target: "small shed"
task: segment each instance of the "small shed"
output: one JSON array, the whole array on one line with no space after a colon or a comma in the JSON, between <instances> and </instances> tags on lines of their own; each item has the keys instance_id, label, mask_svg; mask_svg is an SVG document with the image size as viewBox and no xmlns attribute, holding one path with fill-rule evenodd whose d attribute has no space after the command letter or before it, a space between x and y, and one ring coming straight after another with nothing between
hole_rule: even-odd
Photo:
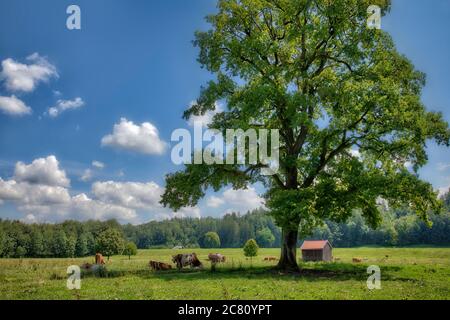
<instances>
[{"instance_id":1,"label":"small shed","mask_svg":"<svg viewBox=\"0 0 450 320\"><path fill-rule=\"evenodd\" d=\"M332 261L332 247L328 240L319 240L311 241L305 240L301 247L303 261Z\"/></svg>"}]
</instances>

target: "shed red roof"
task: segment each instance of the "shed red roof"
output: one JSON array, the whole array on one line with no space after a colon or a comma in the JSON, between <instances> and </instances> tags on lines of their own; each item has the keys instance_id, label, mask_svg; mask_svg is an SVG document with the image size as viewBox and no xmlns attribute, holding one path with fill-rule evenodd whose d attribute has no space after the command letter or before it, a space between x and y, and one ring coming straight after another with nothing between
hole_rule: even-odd
<instances>
[{"instance_id":1,"label":"shed red roof","mask_svg":"<svg viewBox=\"0 0 450 320\"><path fill-rule=\"evenodd\" d=\"M301 250L319 250L324 248L328 242L327 240L320 240L316 241L304 241L301 247Z\"/></svg>"}]
</instances>

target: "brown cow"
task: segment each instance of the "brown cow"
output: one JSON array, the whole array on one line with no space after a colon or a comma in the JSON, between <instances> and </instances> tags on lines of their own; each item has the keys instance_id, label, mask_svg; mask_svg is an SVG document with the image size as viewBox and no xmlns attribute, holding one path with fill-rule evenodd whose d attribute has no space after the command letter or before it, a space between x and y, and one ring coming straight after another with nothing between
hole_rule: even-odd
<instances>
[{"instance_id":1,"label":"brown cow","mask_svg":"<svg viewBox=\"0 0 450 320\"><path fill-rule=\"evenodd\" d=\"M154 261L150 261L149 264L150 268L157 271L162 270L162 271L171 270L172 268L172 266L168 264L161 262Z\"/></svg>"},{"instance_id":2,"label":"brown cow","mask_svg":"<svg viewBox=\"0 0 450 320\"><path fill-rule=\"evenodd\" d=\"M85 263L81 265L80 268L81 269L86 271L90 271L94 265L89 263Z\"/></svg>"},{"instance_id":3,"label":"brown cow","mask_svg":"<svg viewBox=\"0 0 450 320\"><path fill-rule=\"evenodd\" d=\"M264 261L270 261L268 262L273 261L278 261L278 258L273 256L268 256L270 257L266 257L265 256Z\"/></svg>"},{"instance_id":4,"label":"brown cow","mask_svg":"<svg viewBox=\"0 0 450 320\"><path fill-rule=\"evenodd\" d=\"M104 265L105 263L105 261L101 253L96 253L95 258L95 264L100 265Z\"/></svg>"},{"instance_id":5,"label":"brown cow","mask_svg":"<svg viewBox=\"0 0 450 320\"><path fill-rule=\"evenodd\" d=\"M212 253L208 254L208 260L212 262L213 263L224 263L226 261L226 257L221 254L218 253L214 254L210 254Z\"/></svg>"},{"instance_id":6,"label":"brown cow","mask_svg":"<svg viewBox=\"0 0 450 320\"><path fill-rule=\"evenodd\" d=\"M176 263L177 267L179 270L186 266L197 267L202 267L202 264L195 253L191 253L193 254L178 254L173 256L172 259L173 262Z\"/></svg>"},{"instance_id":7,"label":"brown cow","mask_svg":"<svg viewBox=\"0 0 450 320\"><path fill-rule=\"evenodd\" d=\"M85 263L80 266L80 269L87 273L94 273L98 272L101 268L106 268L101 265L97 264L96 264Z\"/></svg>"},{"instance_id":8,"label":"brown cow","mask_svg":"<svg viewBox=\"0 0 450 320\"><path fill-rule=\"evenodd\" d=\"M354 258L352 259L353 263L359 263L363 262L363 259L361 258Z\"/></svg>"}]
</instances>

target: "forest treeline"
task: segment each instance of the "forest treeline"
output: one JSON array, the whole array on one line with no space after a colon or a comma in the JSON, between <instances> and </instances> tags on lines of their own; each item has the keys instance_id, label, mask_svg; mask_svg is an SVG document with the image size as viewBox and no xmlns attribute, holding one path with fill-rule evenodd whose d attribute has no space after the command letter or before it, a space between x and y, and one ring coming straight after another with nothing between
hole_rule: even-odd
<instances>
[{"instance_id":1,"label":"forest treeline","mask_svg":"<svg viewBox=\"0 0 450 320\"><path fill-rule=\"evenodd\" d=\"M175 246L192 247L207 247L212 245L206 234L217 233L219 242L217 246L224 248L242 247L247 240L253 238L262 247L279 247L281 234L273 219L264 210L255 210L244 215L228 214L221 218L208 217L200 219L176 219L161 221L154 221L140 225L121 225L113 219L105 222L95 221L78 222L68 221L58 224L26 224L19 221L0 220L0 257L78 257L92 255L98 250L97 239L102 232L109 229L119 230L124 240L133 241L139 249L154 248L171 248ZM327 239L336 247L350 247L368 245L393 246L428 245L450 245L450 194L444 197L445 205L444 212L439 215L431 214L430 218L434 226L430 228L409 210L388 210L383 213L383 222L376 231L367 226L361 214L356 211L352 218L345 223L327 222L321 227L316 229L308 239Z\"/></svg>"}]
</instances>

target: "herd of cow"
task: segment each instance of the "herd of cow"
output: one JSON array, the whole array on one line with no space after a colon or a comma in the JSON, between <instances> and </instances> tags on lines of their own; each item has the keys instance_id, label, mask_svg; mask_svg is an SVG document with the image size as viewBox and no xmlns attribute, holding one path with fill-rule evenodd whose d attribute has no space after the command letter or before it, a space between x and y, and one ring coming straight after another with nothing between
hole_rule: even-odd
<instances>
[{"instance_id":1,"label":"herd of cow","mask_svg":"<svg viewBox=\"0 0 450 320\"><path fill-rule=\"evenodd\" d=\"M177 254L172 257L172 262L176 264L177 269L180 270L185 267L189 266L192 268L203 268L203 265L194 252L190 254ZM85 263L79 267L84 270L87 271L94 271L106 263L101 253L97 253L95 256L95 264ZM154 261L150 261L149 266L152 270L159 271L170 270L172 269L172 265L162 262ZM223 263L226 261L226 257L221 254L218 253L214 254L209 254L207 260L210 261L212 265L219 263Z\"/></svg>"},{"instance_id":2,"label":"herd of cow","mask_svg":"<svg viewBox=\"0 0 450 320\"><path fill-rule=\"evenodd\" d=\"M172 256L172 262L176 264L177 269L180 270L185 267L189 266L192 268L204 268L202 263L197 256L195 252L190 254L179 254ZM166 263L154 261L149 261L149 265L151 269L157 271L164 270L168 270L173 269L171 265ZM218 253L214 254L208 254L208 260L213 264L222 263L226 261L226 257L221 254Z\"/></svg>"},{"instance_id":3,"label":"herd of cow","mask_svg":"<svg viewBox=\"0 0 450 320\"><path fill-rule=\"evenodd\" d=\"M177 254L172 257L172 262L175 263L177 269L180 270L183 268L188 266L192 268L203 268L203 265L196 254L197 253L192 253L188 254ZM94 271L106 263L101 253L97 253L95 257L95 264L86 263L80 266L82 270L89 271ZM172 270L172 265L162 262L154 261L150 261L149 266L152 270L159 271ZM210 261L211 265L215 267L216 264L226 262L226 257L218 252L214 254L210 253L208 257L207 261ZM279 260L275 257L265 257L263 261L274 261Z\"/></svg>"}]
</instances>

